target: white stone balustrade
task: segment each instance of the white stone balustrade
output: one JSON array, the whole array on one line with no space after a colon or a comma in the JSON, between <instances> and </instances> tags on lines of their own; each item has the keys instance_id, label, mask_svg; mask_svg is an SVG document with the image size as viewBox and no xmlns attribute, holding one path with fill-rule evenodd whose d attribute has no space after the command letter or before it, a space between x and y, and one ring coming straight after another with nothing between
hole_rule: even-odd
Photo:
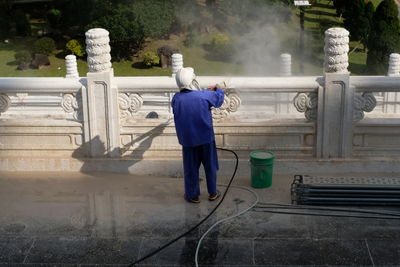
<instances>
[{"instance_id":1,"label":"white stone balustrade","mask_svg":"<svg viewBox=\"0 0 400 267\"><path fill-rule=\"evenodd\" d=\"M112 171L142 174L155 174L176 175L181 169L181 148L177 142L168 97L177 91L174 77L114 77L111 61L108 32L103 29L93 29L86 32L89 72L86 76L80 78L76 68L76 58L66 57L67 72L65 78L0 78L0 170L59 170ZM360 112L372 110L377 104L372 92L400 92L400 77L396 65L398 56L392 56L387 76L350 76L348 69L348 33L345 29L335 28L326 30L324 74L320 76L292 77L287 54L282 56L281 77L243 77L201 76L197 78L202 87L229 80L229 88L223 108L215 114L215 129L217 145L237 150L242 159L247 159L249 151L259 149L272 150L279 160L283 158L289 163L279 166L280 170L290 170L290 164L294 164L299 159L307 161L305 169L313 162L324 160L329 164L330 159L353 159L360 156L369 157L381 156L390 158L393 163L384 165L387 171L398 170L400 165L394 159L400 156L400 124L396 121L359 119ZM302 114L286 114L272 118L258 111L267 105L259 100L271 93L275 94L286 93L297 94L293 104ZM45 109L53 103L66 115L60 118L49 114L33 119L28 114L18 117L17 99L32 99L38 95L32 106ZM173 74L184 65L182 56L173 55ZM143 116L152 111L159 113L159 118L147 119ZM220 159L222 165L230 159L224 153ZM241 166L245 175L249 167Z\"/></svg>"}]
</instances>

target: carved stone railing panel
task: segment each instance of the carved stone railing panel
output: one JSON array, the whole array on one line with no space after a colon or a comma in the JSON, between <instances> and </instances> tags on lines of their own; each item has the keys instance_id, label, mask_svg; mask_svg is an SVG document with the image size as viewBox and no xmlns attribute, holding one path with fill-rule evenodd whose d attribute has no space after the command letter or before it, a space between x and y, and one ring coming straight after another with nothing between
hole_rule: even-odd
<instances>
[{"instance_id":1,"label":"carved stone railing panel","mask_svg":"<svg viewBox=\"0 0 400 267\"><path fill-rule=\"evenodd\" d=\"M133 114L138 112L141 108L143 104L143 99L141 95L134 93L119 93L118 96L118 100L120 115L120 119L125 119L132 116Z\"/></svg>"},{"instance_id":2,"label":"carved stone railing panel","mask_svg":"<svg viewBox=\"0 0 400 267\"><path fill-rule=\"evenodd\" d=\"M214 120L221 120L229 116L230 113L236 112L239 108L241 104L241 99L238 94L237 94L233 91L227 90L225 94L224 101L220 108L212 108L212 116Z\"/></svg>"},{"instance_id":3,"label":"carved stone railing panel","mask_svg":"<svg viewBox=\"0 0 400 267\"><path fill-rule=\"evenodd\" d=\"M82 100L81 93L74 93L72 94L63 94L61 102L61 106L66 113L73 113L73 116L75 120L82 121L83 117L82 112L82 105L81 107Z\"/></svg>"},{"instance_id":4,"label":"carved stone railing panel","mask_svg":"<svg viewBox=\"0 0 400 267\"><path fill-rule=\"evenodd\" d=\"M372 93L367 92L362 94L358 93L354 95L354 106L353 121L356 122L361 121L364 117L364 112L371 112L376 107L377 103L377 101L373 93Z\"/></svg>"},{"instance_id":5,"label":"carved stone railing panel","mask_svg":"<svg viewBox=\"0 0 400 267\"><path fill-rule=\"evenodd\" d=\"M293 103L297 111L302 112L300 113L305 113L305 118L306 116L307 121L316 121L317 119L318 94L314 93L299 93L293 98Z\"/></svg>"},{"instance_id":6,"label":"carved stone railing panel","mask_svg":"<svg viewBox=\"0 0 400 267\"><path fill-rule=\"evenodd\" d=\"M4 94L0 94L0 115L8 110L11 105L11 101L8 95Z\"/></svg>"}]
</instances>

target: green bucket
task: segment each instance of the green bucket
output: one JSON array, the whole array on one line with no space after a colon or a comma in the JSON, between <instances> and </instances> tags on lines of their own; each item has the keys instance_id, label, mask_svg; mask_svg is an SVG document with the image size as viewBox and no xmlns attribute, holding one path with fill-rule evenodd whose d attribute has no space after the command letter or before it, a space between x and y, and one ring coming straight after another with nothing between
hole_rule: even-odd
<instances>
[{"instance_id":1,"label":"green bucket","mask_svg":"<svg viewBox=\"0 0 400 267\"><path fill-rule=\"evenodd\" d=\"M251 186L255 188L266 188L271 186L272 184L273 164L275 156L272 152L262 150L258 151L254 151L250 152L251 179Z\"/></svg>"}]
</instances>

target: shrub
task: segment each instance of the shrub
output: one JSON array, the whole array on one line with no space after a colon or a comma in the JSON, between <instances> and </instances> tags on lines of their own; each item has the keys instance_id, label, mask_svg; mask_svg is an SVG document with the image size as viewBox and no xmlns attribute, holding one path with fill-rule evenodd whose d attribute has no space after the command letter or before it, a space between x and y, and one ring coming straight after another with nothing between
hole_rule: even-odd
<instances>
[{"instance_id":1,"label":"shrub","mask_svg":"<svg viewBox=\"0 0 400 267\"><path fill-rule=\"evenodd\" d=\"M30 52L26 50L22 50L17 52L16 53L14 56L17 63L20 64L26 63L30 62L32 57Z\"/></svg>"},{"instance_id":2,"label":"shrub","mask_svg":"<svg viewBox=\"0 0 400 267\"><path fill-rule=\"evenodd\" d=\"M215 34L212 36L211 43L212 49L216 49L220 47L222 47L226 45L230 42L230 38L229 35L222 33L217 33L219 34Z\"/></svg>"},{"instance_id":3,"label":"shrub","mask_svg":"<svg viewBox=\"0 0 400 267\"><path fill-rule=\"evenodd\" d=\"M219 60L229 60L232 56L234 53L234 46L232 45L232 41L229 35L223 33L219 33L212 36L210 47L210 54L214 59Z\"/></svg>"},{"instance_id":4,"label":"shrub","mask_svg":"<svg viewBox=\"0 0 400 267\"><path fill-rule=\"evenodd\" d=\"M156 65L158 65L160 62L159 58L156 52L152 51L149 51L144 54L142 58L143 62L144 65L150 67Z\"/></svg>"},{"instance_id":5,"label":"shrub","mask_svg":"<svg viewBox=\"0 0 400 267\"><path fill-rule=\"evenodd\" d=\"M33 49L34 49L34 53L41 54L49 55L50 54L56 49L56 45L54 40L52 38L48 37L44 37L35 41Z\"/></svg>"},{"instance_id":6,"label":"shrub","mask_svg":"<svg viewBox=\"0 0 400 267\"><path fill-rule=\"evenodd\" d=\"M80 57L84 56L86 52L85 51L85 47L77 40L73 39L69 41L68 41L66 45L66 49L71 53L79 57Z\"/></svg>"}]
</instances>

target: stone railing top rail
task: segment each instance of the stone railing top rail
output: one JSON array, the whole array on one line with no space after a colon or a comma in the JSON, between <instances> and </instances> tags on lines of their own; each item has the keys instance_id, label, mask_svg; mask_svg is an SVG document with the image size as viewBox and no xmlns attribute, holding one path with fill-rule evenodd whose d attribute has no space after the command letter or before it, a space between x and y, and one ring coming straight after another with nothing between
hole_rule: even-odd
<instances>
[{"instance_id":1,"label":"stone railing top rail","mask_svg":"<svg viewBox=\"0 0 400 267\"><path fill-rule=\"evenodd\" d=\"M60 78L42 78L44 77L36 78L31 77L29 78L0 78L0 93L28 93L32 92L39 93L74 93L79 91L86 83L86 79L82 79Z\"/></svg>"},{"instance_id":2,"label":"stone railing top rail","mask_svg":"<svg viewBox=\"0 0 400 267\"><path fill-rule=\"evenodd\" d=\"M400 76L350 76L350 86L356 87L356 91L363 92L390 92L388 91L396 92L400 92Z\"/></svg>"},{"instance_id":3,"label":"stone railing top rail","mask_svg":"<svg viewBox=\"0 0 400 267\"><path fill-rule=\"evenodd\" d=\"M267 92L311 92L316 91L322 81L322 77L316 76L290 77L242 77L212 76L198 76L197 79L201 87L206 88L217 83L224 87L235 89L242 91ZM136 92L140 91L153 92L167 92L165 91L176 92L178 89L174 78L170 77L115 77L114 80L116 85L121 92Z\"/></svg>"},{"instance_id":4,"label":"stone railing top rail","mask_svg":"<svg viewBox=\"0 0 400 267\"><path fill-rule=\"evenodd\" d=\"M201 87L206 88L217 83L223 86L245 92L315 92L319 86L323 86L323 76L259 77L242 77L238 76L234 77L220 76L199 76L197 78ZM74 93L79 91L82 86L86 86L87 82L86 78L77 79L52 77L48 78L41 77L17 78L12 77L10 78L0 78L0 93ZM150 93L159 92L176 92L177 88L176 83L174 78L169 76L149 76L145 77L114 77L113 82L120 92L146 92ZM350 76L350 86L354 86L358 92L386 92L391 91L396 92L400 92L400 76Z\"/></svg>"}]
</instances>

